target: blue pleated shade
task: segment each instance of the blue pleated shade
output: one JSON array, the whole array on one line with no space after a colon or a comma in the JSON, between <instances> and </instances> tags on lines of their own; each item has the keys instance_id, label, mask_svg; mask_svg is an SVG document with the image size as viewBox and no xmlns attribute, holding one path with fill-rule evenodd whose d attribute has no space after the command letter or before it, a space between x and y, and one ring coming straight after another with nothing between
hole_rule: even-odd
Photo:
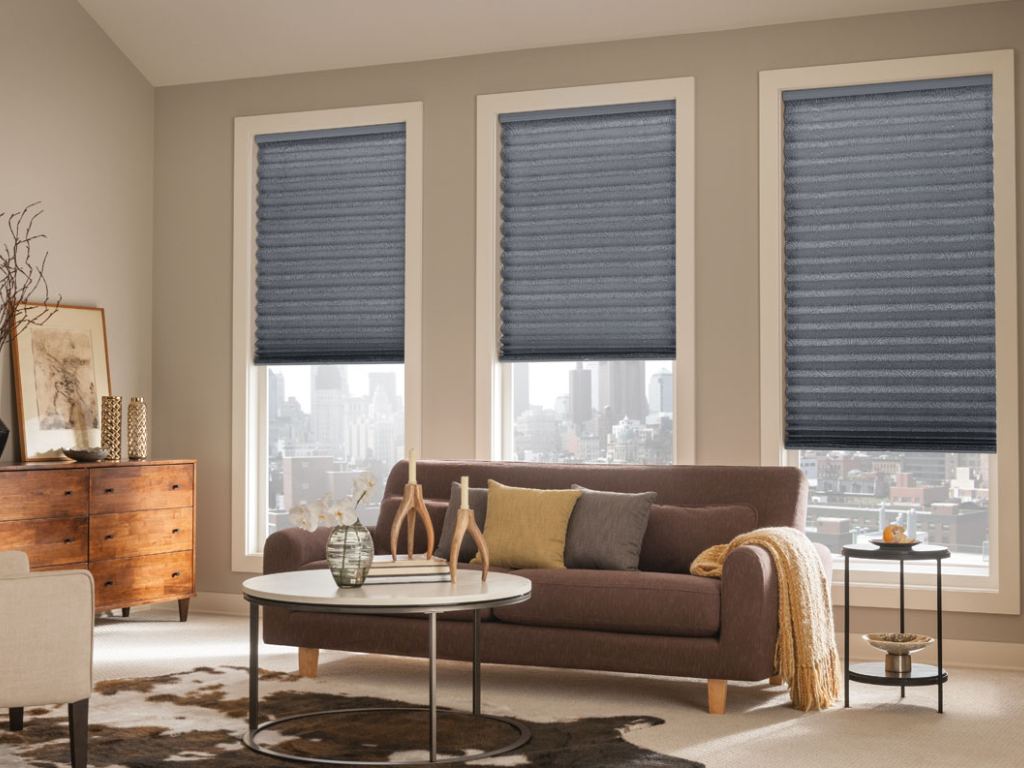
<instances>
[{"instance_id":1,"label":"blue pleated shade","mask_svg":"<svg viewBox=\"0 0 1024 768\"><path fill-rule=\"evenodd\" d=\"M639 358L660 359L675 358L675 106L673 101L610 107L501 115L501 298L499 359L506 361Z\"/></svg>"},{"instance_id":2,"label":"blue pleated shade","mask_svg":"<svg viewBox=\"0 0 1024 768\"><path fill-rule=\"evenodd\" d=\"M996 438L992 99L991 80L988 76L784 93L786 356L786 448L811 448L995 452Z\"/></svg>"},{"instance_id":3,"label":"blue pleated shade","mask_svg":"<svg viewBox=\"0 0 1024 768\"><path fill-rule=\"evenodd\" d=\"M404 354L405 170L405 124L257 136L258 152L256 338L254 359L257 364L402 362Z\"/></svg>"}]
</instances>

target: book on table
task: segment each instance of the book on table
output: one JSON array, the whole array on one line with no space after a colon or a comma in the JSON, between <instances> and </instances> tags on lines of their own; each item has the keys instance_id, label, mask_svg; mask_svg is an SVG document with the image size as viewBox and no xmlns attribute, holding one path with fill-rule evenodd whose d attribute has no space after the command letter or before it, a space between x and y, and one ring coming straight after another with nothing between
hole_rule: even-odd
<instances>
[{"instance_id":1,"label":"book on table","mask_svg":"<svg viewBox=\"0 0 1024 768\"><path fill-rule=\"evenodd\" d=\"M429 582L450 581L450 571L448 563L444 560L417 556L411 557L403 556L394 561L390 555L379 555L374 557L365 583L376 583Z\"/></svg>"}]
</instances>

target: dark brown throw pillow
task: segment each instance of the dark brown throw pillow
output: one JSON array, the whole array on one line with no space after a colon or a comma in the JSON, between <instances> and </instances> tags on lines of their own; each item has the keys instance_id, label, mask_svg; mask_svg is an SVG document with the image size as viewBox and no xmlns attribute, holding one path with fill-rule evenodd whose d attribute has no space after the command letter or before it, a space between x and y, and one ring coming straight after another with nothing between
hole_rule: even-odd
<instances>
[{"instance_id":1,"label":"dark brown throw pillow","mask_svg":"<svg viewBox=\"0 0 1024 768\"><path fill-rule=\"evenodd\" d=\"M446 560L449 559L452 540L454 534L458 511L461 501L461 490L459 482L452 482L449 506L445 514L441 533L433 556ZM486 488L471 488L469 490L469 503L474 512L474 516L479 529L483 531L486 518L488 493ZM467 535L463 538L458 558L459 562L469 562L477 553L477 547L471 536Z\"/></svg>"},{"instance_id":2,"label":"dark brown throw pillow","mask_svg":"<svg viewBox=\"0 0 1024 768\"><path fill-rule=\"evenodd\" d=\"M578 485L571 486L582 492L570 519L566 538L565 561L567 568L576 568L610 570L637 570L644 534L646 530L651 506L658 495L654 492L630 494L589 490Z\"/></svg>"},{"instance_id":3,"label":"dark brown throw pillow","mask_svg":"<svg viewBox=\"0 0 1024 768\"><path fill-rule=\"evenodd\" d=\"M728 504L699 507L682 507L653 504L643 544L640 570L647 571L673 573L689 573L690 564L696 556L710 546L727 543L740 534L753 530L758 527L758 515L753 507L743 504Z\"/></svg>"}]
</instances>

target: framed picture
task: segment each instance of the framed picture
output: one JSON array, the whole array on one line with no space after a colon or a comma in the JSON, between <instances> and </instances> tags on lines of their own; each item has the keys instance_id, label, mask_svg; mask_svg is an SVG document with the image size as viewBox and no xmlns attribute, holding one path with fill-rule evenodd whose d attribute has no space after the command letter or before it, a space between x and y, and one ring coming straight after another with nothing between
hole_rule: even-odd
<instances>
[{"instance_id":1,"label":"framed picture","mask_svg":"<svg viewBox=\"0 0 1024 768\"><path fill-rule=\"evenodd\" d=\"M65 459L62 448L86 448L100 445L100 403L103 396L110 394L110 381L104 309L100 308L61 305L43 324L27 326L12 338L12 347L19 421L22 459L27 462ZM43 305L24 303L30 307Z\"/></svg>"}]
</instances>

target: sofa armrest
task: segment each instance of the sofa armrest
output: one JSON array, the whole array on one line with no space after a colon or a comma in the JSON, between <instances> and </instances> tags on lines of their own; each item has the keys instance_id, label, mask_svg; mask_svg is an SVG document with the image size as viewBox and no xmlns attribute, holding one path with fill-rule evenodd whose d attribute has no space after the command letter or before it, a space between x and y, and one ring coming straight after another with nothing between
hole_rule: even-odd
<instances>
[{"instance_id":1,"label":"sofa armrest","mask_svg":"<svg viewBox=\"0 0 1024 768\"><path fill-rule=\"evenodd\" d=\"M263 569L266 574L297 570L308 564L325 559L326 546L331 529L327 527L321 527L311 533L295 527L276 532L267 538L264 547Z\"/></svg>"},{"instance_id":2,"label":"sofa armrest","mask_svg":"<svg viewBox=\"0 0 1024 768\"><path fill-rule=\"evenodd\" d=\"M761 547L746 545L733 550L725 560L721 586L721 621L720 640L724 657L730 658L730 675L731 679L758 680L769 677L773 671L775 649L778 631L778 588L776 572L770 554Z\"/></svg>"},{"instance_id":3,"label":"sofa armrest","mask_svg":"<svg viewBox=\"0 0 1024 768\"><path fill-rule=\"evenodd\" d=\"M824 545L820 543L814 543L814 546L822 563L827 587L831 589L833 578L833 557L831 551Z\"/></svg>"}]
</instances>

